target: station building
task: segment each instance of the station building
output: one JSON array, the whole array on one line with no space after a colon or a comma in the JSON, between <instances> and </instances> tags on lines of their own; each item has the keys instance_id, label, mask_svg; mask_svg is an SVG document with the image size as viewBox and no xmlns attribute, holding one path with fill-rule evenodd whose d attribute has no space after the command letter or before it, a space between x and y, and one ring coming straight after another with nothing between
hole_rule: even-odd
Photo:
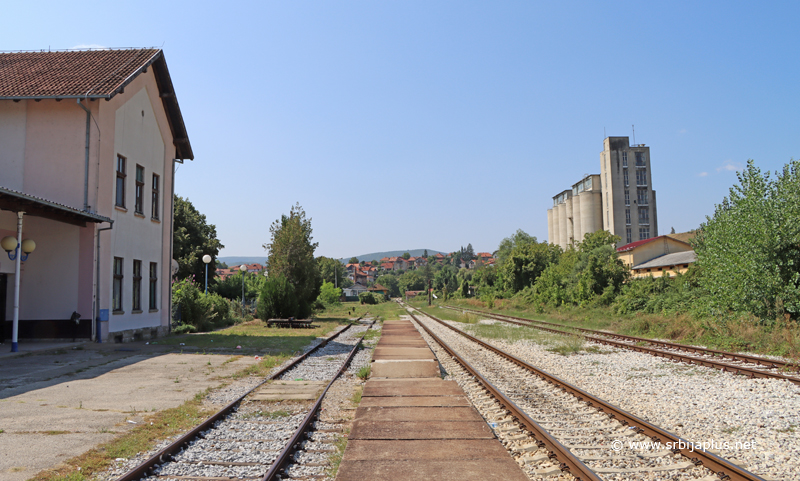
<instances>
[{"instance_id":1,"label":"station building","mask_svg":"<svg viewBox=\"0 0 800 481\"><path fill-rule=\"evenodd\" d=\"M603 229L621 238L617 247L658 236L656 193L652 186L650 162L650 148L644 144L630 145L628 137L607 137L604 141L603 150L600 154L601 174L587 175L568 189L553 196L553 207L547 210L548 222L548 241L565 249L582 241L585 235Z\"/></svg>"},{"instance_id":2,"label":"station building","mask_svg":"<svg viewBox=\"0 0 800 481\"><path fill-rule=\"evenodd\" d=\"M0 235L8 246L26 238L35 242L35 250L26 256L12 247L8 254L0 250L0 341L8 344L13 334L14 292L18 292L18 339L91 339L116 342L158 336L168 331L170 322L173 194L175 163L194 157L162 49L97 50L0 53Z\"/></svg>"}]
</instances>

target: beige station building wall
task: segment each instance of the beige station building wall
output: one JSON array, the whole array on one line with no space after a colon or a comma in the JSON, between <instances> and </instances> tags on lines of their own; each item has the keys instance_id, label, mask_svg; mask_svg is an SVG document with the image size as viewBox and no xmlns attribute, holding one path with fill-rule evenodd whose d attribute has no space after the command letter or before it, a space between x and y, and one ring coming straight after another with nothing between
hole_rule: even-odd
<instances>
[{"instance_id":1,"label":"beige station building wall","mask_svg":"<svg viewBox=\"0 0 800 481\"><path fill-rule=\"evenodd\" d=\"M650 161L650 148L642 144L630 145L628 137L608 137L604 139L603 150L600 155L601 173L588 175L573 185L571 189L563 191L553 197L553 207L548 210L548 239L551 244L559 245L564 249L583 241L585 235L600 230L606 230L622 239L616 247L658 236L656 205L656 192L652 188Z\"/></svg>"}]
</instances>

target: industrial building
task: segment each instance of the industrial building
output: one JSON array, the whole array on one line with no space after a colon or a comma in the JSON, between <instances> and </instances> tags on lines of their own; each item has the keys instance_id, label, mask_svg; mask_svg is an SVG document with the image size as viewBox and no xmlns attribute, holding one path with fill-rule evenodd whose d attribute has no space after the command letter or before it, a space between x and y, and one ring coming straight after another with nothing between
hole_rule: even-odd
<instances>
[{"instance_id":1,"label":"industrial building","mask_svg":"<svg viewBox=\"0 0 800 481\"><path fill-rule=\"evenodd\" d=\"M629 137L606 137L604 141L604 148L600 155L601 173L586 176L570 188L553 196L553 207L547 210L549 242L565 249L582 241L585 235L602 229L620 237L619 246L658 236L656 202L656 193L652 188L650 161L650 149L644 144L629 144Z\"/></svg>"}]
</instances>

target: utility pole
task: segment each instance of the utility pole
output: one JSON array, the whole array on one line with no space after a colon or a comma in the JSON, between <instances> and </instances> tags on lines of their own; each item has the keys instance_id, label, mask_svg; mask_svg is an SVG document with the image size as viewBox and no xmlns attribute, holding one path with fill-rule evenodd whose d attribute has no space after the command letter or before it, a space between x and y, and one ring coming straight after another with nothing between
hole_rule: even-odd
<instances>
[{"instance_id":1,"label":"utility pole","mask_svg":"<svg viewBox=\"0 0 800 481\"><path fill-rule=\"evenodd\" d=\"M429 280L428 283L428 306L430 307L432 303L432 289L431 291L432 285L432 280Z\"/></svg>"}]
</instances>

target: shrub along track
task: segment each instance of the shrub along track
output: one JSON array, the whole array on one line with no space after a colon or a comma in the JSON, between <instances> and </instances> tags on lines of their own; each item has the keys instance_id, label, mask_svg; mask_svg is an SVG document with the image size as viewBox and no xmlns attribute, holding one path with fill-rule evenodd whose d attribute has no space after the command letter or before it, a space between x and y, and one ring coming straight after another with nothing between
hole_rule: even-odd
<instances>
[{"instance_id":1,"label":"shrub along track","mask_svg":"<svg viewBox=\"0 0 800 481\"><path fill-rule=\"evenodd\" d=\"M673 360L717 369L754 378L767 378L787 380L800 385L800 365L761 357L680 344L581 328L570 328L581 333L582 337L588 341L648 354ZM575 332L564 331L564 326L550 322L534 320L471 309L448 306L440 306L447 309L470 312L512 324L530 327L549 332L564 335L575 335ZM647 344L655 347L648 347L641 344Z\"/></svg>"},{"instance_id":2,"label":"shrub along track","mask_svg":"<svg viewBox=\"0 0 800 481\"><path fill-rule=\"evenodd\" d=\"M216 480L228 478L273 480L291 476L312 479L325 478L326 457L332 452L338 426L324 424L317 420L323 398L333 383L345 369L361 345L361 336L370 326L348 325L241 396L199 425L118 479L118 481L132 481L142 479L171 479ZM307 401L282 401L285 409L276 409L280 403L251 400L265 383L275 380L297 380L308 381L330 380L315 401L309 405ZM239 408L245 403L249 406L247 410Z\"/></svg>"},{"instance_id":3,"label":"shrub along track","mask_svg":"<svg viewBox=\"0 0 800 481\"><path fill-rule=\"evenodd\" d=\"M507 439L516 452L533 451L538 447L545 451L519 459L522 463L540 461L547 458L558 460L558 468L580 479L604 479L608 480L657 479L754 480L761 478L713 454L694 449L691 443L632 415L519 359L473 337L428 314L423 314L435 322L425 321L412 315L419 325L451 354L459 359L463 366L482 382L488 393L484 402L497 405L488 412L504 421L495 430L501 438L508 431L517 435ZM660 444L660 448L631 448L631 442L647 443L652 441ZM470 364L483 371L482 377ZM452 344L447 346L443 337Z\"/></svg>"}]
</instances>

